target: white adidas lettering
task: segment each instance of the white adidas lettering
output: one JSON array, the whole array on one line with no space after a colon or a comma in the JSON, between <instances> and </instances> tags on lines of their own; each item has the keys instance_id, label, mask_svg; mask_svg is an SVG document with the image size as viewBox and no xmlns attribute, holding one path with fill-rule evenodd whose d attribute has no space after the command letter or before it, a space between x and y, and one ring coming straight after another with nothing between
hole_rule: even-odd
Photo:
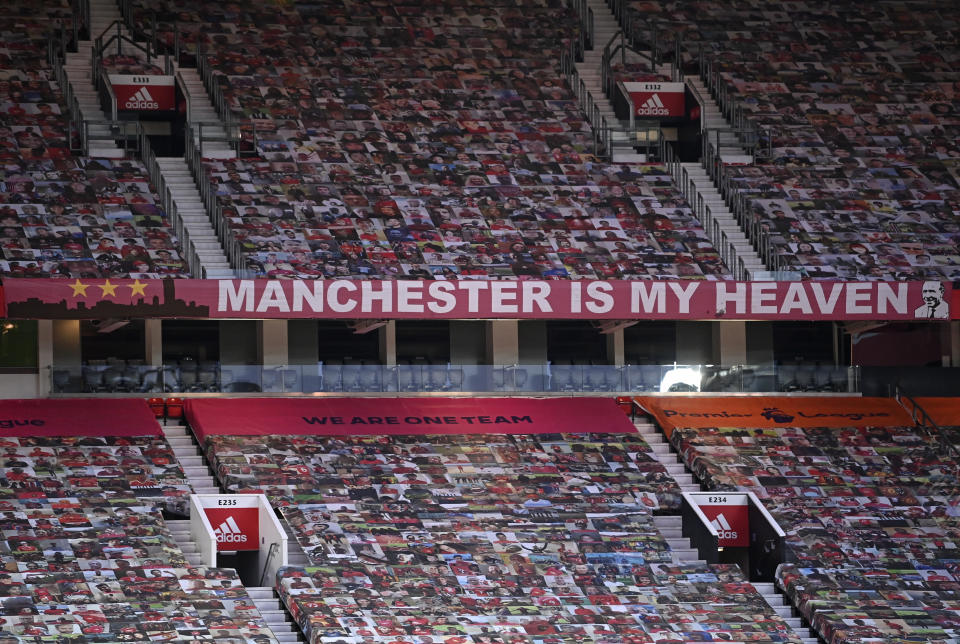
<instances>
[{"instance_id":1,"label":"white adidas lettering","mask_svg":"<svg viewBox=\"0 0 960 644\"><path fill-rule=\"evenodd\" d=\"M214 531L217 541L221 543L247 543L247 537L241 530L233 517L229 516L226 520L221 523Z\"/></svg>"},{"instance_id":2,"label":"white adidas lettering","mask_svg":"<svg viewBox=\"0 0 960 644\"><path fill-rule=\"evenodd\" d=\"M637 109L637 115L663 116L669 114L669 110L665 108L658 94L655 93L640 106Z\"/></svg>"},{"instance_id":3,"label":"white adidas lettering","mask_svg":"<svg viewBox=\"0 0 960 644\"><path fill-rule=\"evenodd\" d=\"M732 527L724 515L721 512L710 524L717 530L719 538L724 539L738 539L738 532L732 531Z\"/></svg>"},{"instance_id":4,"label":"white adidas lettering","mask_svg":"<svg viewBox=\"0 0 960 644\"><path fill-rule=\"evenodd\" d=\"M124 105L125 109L150 109L154 110L159 109L159 105L150 93L146 86L144 86L134 94Z\"/></svg>"}]
</instances>

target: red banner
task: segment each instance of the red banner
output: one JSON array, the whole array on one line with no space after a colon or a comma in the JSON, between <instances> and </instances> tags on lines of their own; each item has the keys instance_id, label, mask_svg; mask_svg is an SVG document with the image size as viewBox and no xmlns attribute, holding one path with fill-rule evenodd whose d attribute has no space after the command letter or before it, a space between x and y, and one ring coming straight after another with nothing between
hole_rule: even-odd
<instances>
[{"instance_id":1,"label":"red banner","mask_svg":"<svg viewBox=\"0 0 960 644\"><path fill-rule=\"evenodd\" d=\"M632 433L636 430L611 398L538 398L333 398L299 399L249 398L239 399L190 399L185 402L186 418L201 442L209 435L272 435L278 433L300 435L464 434L504 434L602 432Z\"/></svg>"},{"instance_id":2,"label":"red banner","mask_svg":"<svg viewBox=\"0 0 960 644\"><path fill-rule=\"evenodd\" d=\"M151 318L162 317L212 318L439 319L625 319L708 320L715 319L770 320L950 320L951 285L938 282L773 282L691 281L471 281L243 280L7 279L3 289L8 317L24 319Z\"/></svg>"},{"instance_id":3,"label":"red banner","mask_svg":"<svg viewBox=\"0 0 960 644\"><path fill-rule=\"evenodd\" d=\"M79 399L42 399L0 400L0 437L61 436L157 436L161 434L161 429L144 399Z\"/></svg>"},{"instance_id":4,"label":"red banner","mask_svg":"<svg viewBox=\"0 0 960 644\"><path fill-rule=\"evenodd\" d=\"M118 111L170 111L176 108L174 77L165 75L132 75L110 74L109 81L116 97Z\"/></svg>"},{"instance_id":5,"label":"red banner","mask_svg":"<svg viewBox=\"0 0 960 644\"><path fill-rule=\"evenodd\" d=\"M624 87L629 95L637 116L644 118L673 117L685 117L685 84L680 82L625 82Z\"/></svg>"}]
</instances>

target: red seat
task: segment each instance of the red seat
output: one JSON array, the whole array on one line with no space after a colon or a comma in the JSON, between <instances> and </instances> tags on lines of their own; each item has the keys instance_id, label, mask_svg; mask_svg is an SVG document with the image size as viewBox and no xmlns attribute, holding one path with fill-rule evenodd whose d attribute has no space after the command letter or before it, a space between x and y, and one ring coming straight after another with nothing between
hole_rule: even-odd
<instances>
[{"instance_id":1,"label":"red seat","mask_svg":"<svg viewBox=\"0 0 960 644\"><path fill-rule=\"evenodd\" d=\"M173 397L166 399L166 413L168 418L173 419L180 419L183 415L183 402L182 398Z\"/></svg>"},{"instance_id":2,"label":"red seat","mask_svg":"<svg viewBox=\"0 0 960 644\"><path fill-rule=\"evenodd\" d=\"M166 413L166 408L165 399L158 397L155 397L148 399L148 404L151 410L155 415L155 417L160 418L164 417Z\"/></svg>"}]
</instances>

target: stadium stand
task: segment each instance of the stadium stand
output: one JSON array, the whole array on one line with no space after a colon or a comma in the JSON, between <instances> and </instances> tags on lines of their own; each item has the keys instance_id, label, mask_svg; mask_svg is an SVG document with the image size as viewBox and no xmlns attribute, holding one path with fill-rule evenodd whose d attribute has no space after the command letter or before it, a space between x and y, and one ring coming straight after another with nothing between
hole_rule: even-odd
<instances>
[{"instance_id":1,"label":"stadium stand","mask_svg":"<svg viewBox=\"0 0 960 644\"><path fill-rule=\"evenodd\" d=\"M519 644L533 641L614 643L659 641L670 642L729 641L800 642L782 619L773 613L735 566L633 564L613 557L601 563L578 564L566 569L549 558L532 555L508 562L495 544L461 543L460 554L445 555L435 563L424 565L408 564L374 567L342 565L336 567L283 570L278 579L282 595L311 643L329 641L333 638L385 636L440 638L444 641ZM620 568L616 591L594 584Z\"/></svg>"},{"instance_id":2,"label":"stadium stand","mask_svg":"<svg viewBox=\"0 0 960 644\"><path fill-rule=\"evenodd\" d=\"M946 641L956 635L954 618L938 616L942 601L950 603L956 584L957 561L950 541L958 532L956 504L956 451L945 451L938 436L926 434L912 426L853 426L844 428L828 427L673 429L670 439L694 472L709 490L748 490L763 498L769 511L787 533L788 563L778 569L778 581L793 603L826 642L851 642L880 638L900 641L918 637Z\"/></svg>"},{"instance_id":3,"label":"stadium stand","mask_svg":"<svg viewBox=\"0 0 960 644\"><path fill-rule=\"evenodd\" d=\"M5 18L1 36L4 44L0 64L0 157L3 161L0 195L0 244L3 248L0 275L12 277L121 277L148 278L188 276L188 267L180 255L177 240L140 160L92 158L74 155L78 134L70 125L71 112L47 59L49 33L73 15L70 3L50 1L28 6L5 4L0 12Z\"/></svg>"},{"instance_id":4,"label":"stadium stand","mask_svg":"<svg viewBox=\"0 0 960 644\"><path fill-rule=\"evenodd\" d=\"M276 641L234 570L190 566L163 515L184 516L186 495L192 492L171 448L142 402L124 401L112 410L126 413L127 430L117 434L83 429L96 423L96 404L51 401L64 414L74 413L74 435L64 436L31 413L36 407L31 401L4 402L4 413L35 419L6 427L0 445L0 478L4 492L0 501L0 567L0 641L31 642L80 640L94 642L197 640L261 643Z\"/></svg>"},{"instance_id":5,"label":"stadium stand","mask_svg":"<svg viewBox=\"0 0 960 644\"><path fill-rule=\"evenodd\" d=\"M759 1L739 4L701 3L694 8L677 2L626 3L625 19L637 40L650 43L654 32L666 55L681 51L681 64L687 72L701 75L740 136L758 141L756 165L718 165L713 169L726 197L738 199L740 223L772 249L767 263L812 279L957 279L958 146L957 15L950 3L936 2L872 6L866 14L859 5L812 1L773 7Z\"/></svg>"},{"instance_id":6,"label":"stadium stand","mask_svg":"<svg viewBox=\"0 0 960 644\"><path fill-rule=\"evenodd\" d=\"M266 493L307 565L283 567L276 590L311 644L645 644L649 642L805 642L788 607L770 605L752 575L728 564L703 564L678 516L690 474L660 458L674 448L707 491L752 491L785 530L788 561L777 570L777 583L801 616L827 642L960 642L958 427L940 432L846 415L843 425L802 427L773 407L764 416L774 427L678 427L664 444L609 427L605 418L551 418L549 431L391 431L386 414L365 434L299 415L317 433L301 435L275 417L266 422L234 413L232 432L194 431L223 488L230 493ZM228 132L237 133L237 158L205 158L187 125L187 157L237 275L272 279L732 280L727 266L664 161L615 163L559 69L572 63L583 12L561 0L364 2L360 0L191 3L182 0L125 0L122 14L182 62L196 63ZM771 268L808 280L934 280L960 278L957 7L932 0L867 4L613 1L633 41L656 43L686 73L702 74L756 164L727 164L706 148L707 167ZM91 435L77 427L60 436L0 419L0 642L278 641L236 570L193 566L168 517L183 515L191 486L168 441L160 435ZM147 169L137 158L111 159L87 155L89 127L76 132L78 108L48 52L81 5L66 0L0 6L0 277L143 279L207 275L188 263ZM573 356L578 347L540 365L495 364L489 355L520 359L522 339L534 335L511 328L512 352L497 352L491 326L466 363L488 357L490 364L452 366L453 333L442 340L447 357L317 358L322 326L288 334L287 323L242 336L259 340L252 363L229 365L230 332L251 321L253 309L216 329L215 359L170 358L160 324L132 340L147 356L99 360L85 356L78 328L43 326L37 352L66 355L74 370L49 368L55 394L518 391L535 380L538 392L724 391L756 388L831 394L853 387L856 370L790 357L803 364L749 369L731 366L723 336L669 328L677 343L709 345L723 366L697 368L696 380L664 383L679 366L624 365L624 322L611 319L589 333L619 330L619 361ZM949 318L946 291L912 302L890 289L883 306L906 308L898 322ZM96 74L156 75L169 70L124 51L95 62ZM666 81L656 65L625 60L605 71L605 80ZM422 398L499 414L506 400ZM311 335L306 365L291 368L295 338ZM877 329L867 314L850 314L850 337ZM180 399L153 399L159 414L182 413ZM318 397L367 412L378 403ZM742 321L737 355L755 351ZM844 340L832 329L834 361L840 365ZM183 299L183 318L201 308Z\"/></svg>"},{"instance_id":7,"label":"stadium stand","mask_svg":"<svg viewBox=\"0 0 960 644\"><path fill-rule=\"evenodd\" d=\"M227 490L267 493L280 509L311 564L307 568L289 567L278 572L278 588L292 615L312 643L350 637L450 637L463 642L524 642L548 639L605 642L745 638L755 641L801 641L734 567L684 563L660 533L651 511L678 507L680 489L636 434L585 434L513 434L354 436L207 436L208 454Z\"/></svg>"},{"instance_id":8,"label":"stadium stand","mask_svg":"<svg viewBox=\"0 0 960 644\"><path fill-rule=\"evenodd\" d=\"M663 165L613 165L593 158L592 135L569 90L557 81L556 66L574 25L557 2L529 2L520 7L393 6L379 9L360 3L322 3L264 11L261 4L238 4L228 17L214 6L184 15L181 5L169 1L158 12L155 4L136 3L133 19L142 30L153 29L155 14L161 40L171 43L184 20L214 26L195 36L203 42L200 65L227 122L239 123L256 146L254 159L207 160L203 171L235 239L232 257L248 275L278 278L395 278L460 279L542 278L727 279L729 273ZM351 25L317 24L321 16L351 15ZM243 41L246 54L222 48ZM342 87L342 78L352 78L351 88ZM270 29L249 29L266 21Z\"/></svg>"}]
</instances>

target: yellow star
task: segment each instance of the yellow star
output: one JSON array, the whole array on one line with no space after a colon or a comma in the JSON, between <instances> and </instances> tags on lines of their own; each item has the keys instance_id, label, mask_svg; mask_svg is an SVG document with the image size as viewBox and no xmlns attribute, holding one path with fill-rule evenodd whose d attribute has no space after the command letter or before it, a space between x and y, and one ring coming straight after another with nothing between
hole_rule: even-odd
<instances>
[{"instance_id":1,"label":"yellow star","mask_svg":"<svg viewBox=\"0 0 960 644\"><path fill-rule=\"evenodd\" d=\"M100 288L102 292L102 297L105 297L109 295L116 296L116 289L118 285L111 284L108 279L107 279L103 285L99 285L98 288Z\"/></svg>"},{"instance_id":2,"label":"yellow star","mask_svg":"<svg viewBox=\"0 0 960 644\"><path fill-rule=\"evenodd\" d=\"M82 283L79 279L75 279L77 280L72 284L67 285L72 288L74 297L81 296L86 297L86 290L90 286Z\"/></svg>"},{"instance_id":3,"label":"yellow star","mask_svg":"<svg viewBox=\"0 0 960 644\"><path fill-rule=\"evenodd\" d=\"M145 297L145 289L149 284L139 282L138 278L133 284L126 285L131 289L131 297L135 296L139 294Z\"/></svg>"}]
</instances>

